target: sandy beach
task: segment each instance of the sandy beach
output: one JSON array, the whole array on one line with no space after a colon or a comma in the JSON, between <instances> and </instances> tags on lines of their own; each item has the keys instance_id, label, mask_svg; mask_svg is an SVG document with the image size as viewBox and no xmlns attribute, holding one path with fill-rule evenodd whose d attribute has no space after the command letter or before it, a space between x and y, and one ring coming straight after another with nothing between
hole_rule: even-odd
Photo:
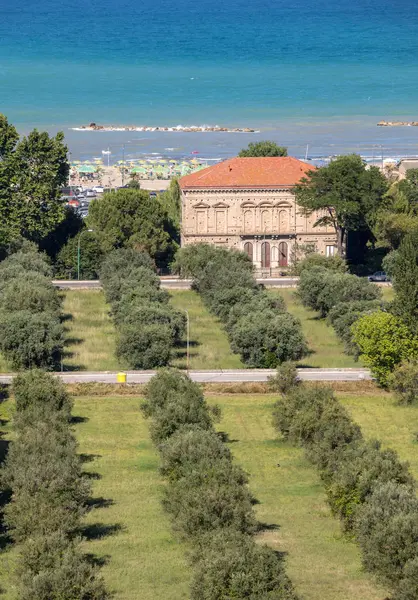
<instances>
[{"instance_id":1,"label":"sandy beach","mask_svg":"<svg viewBox=\"0 0 418 600\"><path fill-rule=\"evenodd\" d=\"M121 187L133 179L130 175L125 173L124 178L119 168L115 166L101 166L99 173L87 174L79 174L75 168L71 169L69 185L79 186L78 185L85 187L90 186L101 185L107 188L114 188ZM142 189L157 191L162 191L167 189L170 183L170 179L137 179Z\"/></svg>"}]
</instances>

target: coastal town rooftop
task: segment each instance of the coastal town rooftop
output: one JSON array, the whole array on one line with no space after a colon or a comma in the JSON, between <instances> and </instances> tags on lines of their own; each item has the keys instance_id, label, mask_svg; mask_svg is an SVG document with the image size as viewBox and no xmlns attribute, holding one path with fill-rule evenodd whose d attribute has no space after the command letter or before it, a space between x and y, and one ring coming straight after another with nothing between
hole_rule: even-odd
<instances>
[{"instance_id":1,"label":"coastal town rooftop","mask_svg":"<svg viewBox=\"0 0 418 600\"><path fill-rule=\"evenodd\" d=\"M309 171L315 168L311 165L292 157L257 157L241 158L237 157L225 161L202 170L183 177L178 181L182 189L199 188L258 188L265 187L269 188L280 187L291 187L297 184Z\"/></svg>"}]
</instances>

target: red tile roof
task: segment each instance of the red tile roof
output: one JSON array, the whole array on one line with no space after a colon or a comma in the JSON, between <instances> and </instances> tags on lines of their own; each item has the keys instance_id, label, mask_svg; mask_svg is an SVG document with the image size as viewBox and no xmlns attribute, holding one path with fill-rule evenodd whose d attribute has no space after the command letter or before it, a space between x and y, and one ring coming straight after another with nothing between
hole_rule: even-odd
<instances>
[{"instance_id":1,"label":"red tile roof","mask_svg":"<svg viewBox=\"0 0 418 600\"><path fill-rule=\"evenodd\" d=\"M241 158L237 157L225 161L183 177L179 181L181 189L194 188L233 188L256 187L289 187L297 184L300 180L310 170L314 170L313 166L292 157L261 157Z\"/></svg>"}]
</instances>

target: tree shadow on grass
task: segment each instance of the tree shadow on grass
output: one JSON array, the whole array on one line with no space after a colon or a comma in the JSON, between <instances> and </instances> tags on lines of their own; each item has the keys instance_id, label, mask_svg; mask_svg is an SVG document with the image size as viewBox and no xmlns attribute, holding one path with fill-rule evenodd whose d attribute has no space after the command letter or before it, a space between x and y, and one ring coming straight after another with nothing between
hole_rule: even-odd
<instances>
[{"instance_id":1,"label":"tree shadow on grass","mask_svg":"<svg viewBox=\"0 0 418 600\"><path fill-rule=\"evenodd\" d=\"M235 439L231 439L228 433L223 431L218 431L217 434L221 441L226 444L230 444L239 442L241 440Z\"/></svg>"},{"instance_id":2,"label":"tree shadow on grass","mask_svg":"<svg viewBox=\"0 0 418 600\"><path fill-rule=\"evenodd\" d=\"M93 497L88 499L87 504L88 508L90 509L109 508L109 507L114 505L114 503L113 499L106 498L102 497L93 498L95 497Z\"/></svg>"},{"instance_id":3,"label":"tree shadow on grass","mask_svg":"<svg viewBox=\"0 0 418 600\"><path fill-rule=\"evenodd\" d=\"M108 536L115 535L123 530L122 524L111 524L97 523L93 523L85 526L80 529L80 533L89 541L101 539Z\"/></svg>"},{"instance_id":4,"label":"tree shadow on grass","mask_svg":"<svg viewBox=\"0 0 418 600\"><path fill-rule=\"evenodd\" d=\"M90 418L86 417L76 415L71 417L71 424L80 424L85 423L89 421L89 419Z\"/></svg>"},{"instance_id":5,"label":"tree shadow on grass","mask_svg":"<svg viewBox=\"0 0 418 600\"><path fill-rule=\"evenodd\" d=\"M63 323L69 321L73 321L74 319L73 315L70 313L62 313L61 316L61 322Z\"/></svg>"},{"instance_id":6,"label":"tree shadow on grass","mask_svg":"<svg viewBox=\"0 0 418 600\"><path fill-rule=\"evenodd\" d=\"M9 398L10 384L0 384L0 403L4 402L5 401Z\"/></svg>"}]
</instances>

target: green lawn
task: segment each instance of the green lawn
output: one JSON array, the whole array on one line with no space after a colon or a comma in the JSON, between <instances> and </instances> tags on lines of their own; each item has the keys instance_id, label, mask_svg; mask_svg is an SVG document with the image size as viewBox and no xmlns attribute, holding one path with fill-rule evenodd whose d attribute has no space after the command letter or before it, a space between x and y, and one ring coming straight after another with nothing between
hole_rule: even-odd
<instances>
[{"instance_id":1,"label":"green lawn","mask_svg":"<svg viewBox=\"0 0 418 600\"><path fill-rule=\"evenodd\" d=\"M199 295L191 290L173 291L171 293L171 303L178 309L188 309L190 321L190 338L191 342L190 355L190 368L195 369L231 369L244 367L238 355L232 353L227 336L218 319L210 314L204 305ZM180 368L185 368L187 363L184 350L177 359L173 360L173 365Z\"/></svg>"},{"instance_id":2,"label":"green lawn","mask_svg":"<svg viewBox=\"0 0 418 600\"><path fill-rule=\"evenodd\" d=\"M185 549L173 537L170 524L160 504L163 483L158 472L159 459L148 436L148 425L139 413L139 399L134 397L76 398L73 413L83 421L75 426L81 452L86 455L85 469L92 474L93 494L96 506L86 518L90 540L83 545L86 551L106 560L102 571L108 586L114 593L114 600L180 600L188 598L189 572L186 562ZM10 549L0 553L0 582L4 591L0 596L5 600L13 600L12 569L16 551ZM7 418L11 405L9 401L0 406L3 417Z\"/></svg>"},{"instance_id":3,"label":"green lawn","mask_svg":"<svg viewBox=\"0 0 418 600\"><path fill-rule=\"evenodd\" d=\"M296 289L288 289L271 290L269 294L279 294L284 298L288 311L301 321L304 334L307 340L310 354L299 362L300 366L323 368L335 368L362 367L361 363L355 361L353 357L346 355L343 351L343 347L338 338L333 328L327 325L326 320L318 318L315 312L305 308L297 300L296 295Z\"/></svg>"},{"instance_id":4,"label":"green lawn","mask_svg":"<svg viewBox=\"0 0 418 600\"><path fill-rule=\"evenodd\" d=\"M103 292L99 290L70 290L65 293L63 307L63 311L67 318L65 322L67 340L65 349L64 370L87 370L91 371L102 370L117 370L119 365L115 355L115 329L108 313L109 309L105 302Z\"/></svg>"},{"instance_id":5,"label":"green lawn","mask_svg":"<svg viewBox=\"0 0 418 600\"><path fill-rule=\"evenodd\" d=\"M359 395L355 394L338 394L341 400L349 411L353 418L362 428L364 435L368 438L380 439L386 447L390 447L397 451L401 459L410 463L411 471L418 480L418 406L399 406L390 393L379 392L381 393Z\"/></svg>"},{"instance_id":6,"label":"green lawn","mask_svg":"<svg viewBox=\"0 0 418 600\"><path fill-rule=\"evenodd\" d=\"M317 472L303 456L303 451L277 439L271 424L273 398L268 396L229 396L209 398L221 406L223 418L218 428L227 432L233 441L231 447L238 462L249 474L250 488L260 503L256 507L258 519L269 527L261 536L262 540L276 549L287 553L287 570L304 600L352 600L356 598L363 600L382 600L386 597L383 589L378 586L372 577L362 571L359 553L356 545L342 536L338 520L332 516L326 502L324 491Z\"/></svg>"},{"instance_id":7,"label":"green lawn","mask_svg":"<svg viewBox=\"0 0 418 600\"><path fill-rule=\"evenodd\" d=\"M180 600L188 598L188 587L191 574L186 561L187 548L176 540L167 517L162 510L160 502L164 483L158 473L159 459L149 439L148 428L139 411L139 397L81 397L75 399L74 415L81 418L75 427L81 451L87 457L86 470L92 473L93 495L97 506L86 517L90 539L84 543L85 550L106 560L102 571L108 586L114 593L114 600ZM222 418L219 429L229 434L232 449L237 460L249 474L251 490L260 503L256 507L258 519L269 527L260 535L262 541L287 554L287 569L304 600L383 600L385 594L361 569L358 551L355 545L342 537L337 519L331 516L317 472L303 457L303 452L276 438L271 422L273 397L265 395L226 395L218 397L208 397L209 402L218 403L222 409ZM4 590L3 600L14 600L11 573L16 550L9 549L0 554L0 576ZM3 417L7 418L12 405L9 401L0 406Z\"/></svg>"}]
</instances>

